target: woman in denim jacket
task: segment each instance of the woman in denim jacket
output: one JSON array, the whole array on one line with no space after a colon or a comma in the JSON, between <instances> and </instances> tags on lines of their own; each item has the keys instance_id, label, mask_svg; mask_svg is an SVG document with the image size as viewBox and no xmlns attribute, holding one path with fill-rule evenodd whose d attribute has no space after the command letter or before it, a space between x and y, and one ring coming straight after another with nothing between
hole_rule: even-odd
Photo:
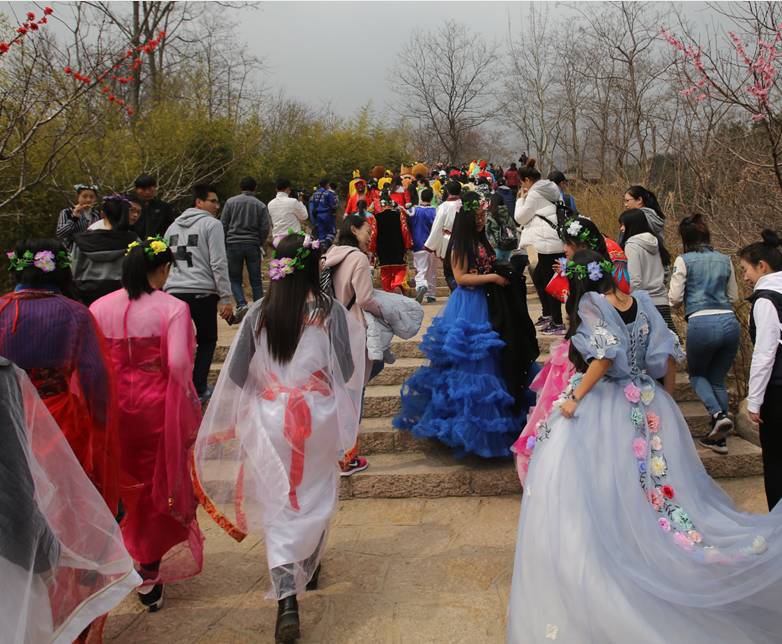
<instances>
[{"instance_id":1,"label":"woman in denim jacket","mask_svg":"<svg viewBox=\"0 0 782 644\"><path fill-rule=\"evenodd\" d=\"M711 432L698 442L719 454L728 454L725 437L733 430L733 424L728 415L728 394L726 386L726 377L736 356L740 337L740 327L732 306L738 299L738 291L733 264L728 256L713 250L710 244L710 232L701 215L697 214L681 220L679 227L684 253L675 260L669 293L671 307L683 304L688 327L686 346L690 381L695 392L702 401L711 417Z\"/></svg>"}]
</instances>

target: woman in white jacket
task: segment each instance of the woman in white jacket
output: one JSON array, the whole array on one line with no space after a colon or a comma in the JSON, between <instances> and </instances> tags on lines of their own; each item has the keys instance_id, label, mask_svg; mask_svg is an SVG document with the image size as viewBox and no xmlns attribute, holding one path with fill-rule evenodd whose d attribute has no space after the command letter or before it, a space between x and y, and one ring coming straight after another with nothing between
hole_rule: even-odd
<instances>
[{"instance_id":1,"label":"woman in white jacket","mask_svg":"<svg viewBox=\"0 0 782 644\"><path fill-rule=\"evenodd\" d=\"M535 167L535 159L529 159L524 167L519 170L521 185L520 195L516 203L514 217L517 224L523 228L519 245L524 248L532 246L538 254L538 262L533 274L533 281L542 305L542 315L536 324L546 333L564 334L561 304L557 299L546 293L545 288L553 276L555 262L564 256L564 248L558 233L558 225L556 213L556 203L561 200L560 188L550 180L541 180L541 174Z\"/></svg>"}]
</instances>

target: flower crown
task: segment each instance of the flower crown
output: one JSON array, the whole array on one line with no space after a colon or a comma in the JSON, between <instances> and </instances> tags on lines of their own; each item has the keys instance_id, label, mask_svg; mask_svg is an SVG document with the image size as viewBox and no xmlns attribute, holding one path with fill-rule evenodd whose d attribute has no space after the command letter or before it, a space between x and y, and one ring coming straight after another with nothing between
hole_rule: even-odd
<instances>
[{"instance_id":1,"label":"flower crown","mask_svg":"<svg viewBox=\"0 0 782 644\"><path fill-rule=\"evenodd\" d=\"M613 275L614 265L610 260L605 259L598 261L593 261L586 264L577 264L571 260L567 262L565 270L562 272L570 279L577 279L584 280L588 278L592 281L596 282L601 280L606 274Z\"/></svg>"},{"instance_id":2,"label":"flower crown","mask_svg":"<svg viewBox=\"0 0 782 644\"><path fill-rule=\"evenodd\" d=\"M275 249L270 264L269 274L271 280L276 281L281 280L295 271L303 269L305 266L304 260L311 254L312 250L317 250L320 246L320 241L317 239L312 239L310 235L290 229L286 234L275 236L272 244ZM287 236L292 234L296 234L304 238L302 246L297 250L294 257L276 258L276 249L280 241Z\"/></svg>"},{"instance_id":3,"label":"flower crown","mask_svg":"<svg viewBox=\"0 0 782 644\"><path fill-rule=\"evenodd\" d=\"M157 255L166 251L170 248L163 238L158 235L154 237L148 237L146 241L144 242L135 241L130 243L127 248L126 255L129 255L134 248L142 246L147 257L151 259Z\"/></svg>"},{"instance_id":4,"label":"flower crown","mask_svg":"<svg viewBox=\"0 0 782 644\"><path fill-rule=\"evenodd\" d=\"M468 214L473 214L477 212L481 203L477 200L462 201L462 211Z\"/></svg>"},{"instance_id":5,"label":"flower crown","mask_svg":"<svg viewBox=\"0 0 782 644\"><path fill-rule=\"evenodd\" d=\"M560 237L564 237L566 233L569 237L577 239L594 250L599 247L599 241L595 235L591 230L580 223L577 218L572 218L565 221L562 226L560 232Z\"/></svg>"},{"instance_id":6,"label":"flower crown","mask_svg":"<svg viewBox=\"0 0 782 644\"><path fill-rule=\"evenodd\" d=\"M57 267L62 269L71 267L71 260L69 255L64 251L57 251L56 255L52 250L44 250L34 253L28 249L19 258L13 250L5 253L10 262L8 271L22 271L31 266L35 267L45 273L53 272Z\"/></svg>"}]
</instances>

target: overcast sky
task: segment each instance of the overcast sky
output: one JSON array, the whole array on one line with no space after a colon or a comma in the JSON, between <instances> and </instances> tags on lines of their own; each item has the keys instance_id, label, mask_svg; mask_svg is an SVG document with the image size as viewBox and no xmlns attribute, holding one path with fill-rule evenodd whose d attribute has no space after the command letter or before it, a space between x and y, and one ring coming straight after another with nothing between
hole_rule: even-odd
<instances>
[{"instance_id":1,"label":"overcast sky","mask_svg":"<svg viewBox=\"0 0 782 644\"><path fill-rule=\"evenodd\" d=\"M393 86L386 81L389 74L405 72L393 67L397 53L404 47L415 27L425 30L436 29L441 22L449 18L466 25L489 40L507 42L509 28L519 31L522 19L529 10L530 2L395 2L365 1L361 2L264 2L253 10L241 10L239 36L253 53L265 60L267 69L263 76L264 84L275 89L281 88L290 96L321 106L330 105L338 114L349 115L370 100L380 113L393 97ZM565 22L576 13L561 3L545 3L552 14L552 20ZM684 4L685 14L701 21L708 11L702 1ZM597 9L600 3L585 3L582 9L592 5ZM503 62L498 60L499 74Z\"/></svg>"}]
</instances>

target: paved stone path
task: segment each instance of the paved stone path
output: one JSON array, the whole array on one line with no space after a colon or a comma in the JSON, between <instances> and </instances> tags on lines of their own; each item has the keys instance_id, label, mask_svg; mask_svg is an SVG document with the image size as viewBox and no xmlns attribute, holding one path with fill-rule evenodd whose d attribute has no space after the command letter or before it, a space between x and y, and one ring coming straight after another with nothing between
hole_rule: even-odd
<instances>
[{"instance_id":1,"label":"paved stone path","mask_svg":"<svg viewBox=\"0 0 782 644\"><path fill-rule=\"evenodd\" d=\"M504 640L519 508L519 496L427 499L360 499L340 502L323 563L320 590L299 598L303 637L300 643L351 644L500 643ZM131 595L110 615L105 632L106 641L119 644L172 643L233 644L272 642L277 603L263 598L269 583L262 540L253 536L238 544L228 537L202 512L199 521L206 536L206 557L203 573L194 579L169 586L163 610L154 614L143 613L135 597ZM761 477L718 481L743 510L765 513L766 509Z\"/></svg>"}]
</instances>

